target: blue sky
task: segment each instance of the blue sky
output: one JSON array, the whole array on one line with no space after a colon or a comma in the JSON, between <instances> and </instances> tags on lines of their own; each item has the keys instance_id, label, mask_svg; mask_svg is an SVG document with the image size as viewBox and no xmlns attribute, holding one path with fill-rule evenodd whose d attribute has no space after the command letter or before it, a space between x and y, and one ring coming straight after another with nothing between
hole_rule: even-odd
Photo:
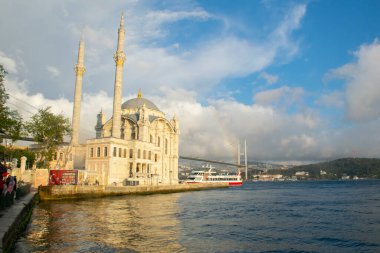
<instances>
[{"instance_id":1,"label":"blue sky","mask_svg":"<svg viewBox=\"0 0 380 253\"><path fill-rule=\"evenodd\" d=\"M237 141L248 140L249 158L262 161L318 161L350 156L379 157L380 101L380 29L379 1L268 1L136 1L50 1L38 0L34 2L0 0L0 34L0 63L8 69L7 89L11 95L10 106L20 111L26 119L39 108L49 105L58 113L71 117L74 85L73 65L75 64L78 42L83 30L86 44L85 63L87 70L84 77L82 115L82 140L93 137L96 114L101 108L111 117L114 75L114 63L112 57L115 51L120 13L125 12L127 62L124 71L123 100L134 97L140 87L144 96L151 100L171 118L175 113L181 121L180 154L232 160Z\"/></svg>"}]
</instances>

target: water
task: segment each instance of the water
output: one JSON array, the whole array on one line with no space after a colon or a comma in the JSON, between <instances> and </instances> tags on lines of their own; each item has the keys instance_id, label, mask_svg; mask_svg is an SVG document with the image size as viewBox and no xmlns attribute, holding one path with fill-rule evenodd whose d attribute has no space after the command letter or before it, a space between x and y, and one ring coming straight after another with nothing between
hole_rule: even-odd
<instances>
[{"instance_id":1,"label":"water","mask_svg":"<svg viewBox=\"0 0 380 253\"><path fill-rule=\"evenodd\" d=\"M16 244L15 252L238 252L380 252L380 181L359 181L275 182L277 183L261 182L248 183L241 187L214 190L143 196L128 196L76 201L42 202L35 208L30 225L25 233Z\"/></svg>"}]
</instances>

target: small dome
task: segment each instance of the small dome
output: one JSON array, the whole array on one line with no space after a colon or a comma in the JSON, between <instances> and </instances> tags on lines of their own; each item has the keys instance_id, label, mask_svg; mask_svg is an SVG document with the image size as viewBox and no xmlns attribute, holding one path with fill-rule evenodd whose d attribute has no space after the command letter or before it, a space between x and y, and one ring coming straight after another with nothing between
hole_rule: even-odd
<instances>
[{"instance_id":1,"label":"small dome","mask_svg":"<svg viewBox=\"0 0 380 253\"><path fill-rule=\"evenodd\" d=\"M152 102L147 99L140 97L136 98L134 98L127 101L122 104L122 109L132 109L141 108L145 103L146 108L148 108L152 110L160 111L156 105Z\"/></svg>"}]
</instances>

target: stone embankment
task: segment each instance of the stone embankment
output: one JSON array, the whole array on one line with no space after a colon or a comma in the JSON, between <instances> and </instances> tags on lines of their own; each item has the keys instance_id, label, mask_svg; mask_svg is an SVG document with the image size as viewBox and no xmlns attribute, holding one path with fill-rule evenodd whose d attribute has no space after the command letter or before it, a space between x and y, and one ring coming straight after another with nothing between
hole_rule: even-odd
<instances>
[{"instance_id":1,"label":"stone embankment","mask_svg":"<svg viewBox=\"0 0 380 253\"><path fill-rule=\"evenodd\" d=\"M30 219L32 213L33 207L36 201L37 192L31 192L20 199L16 200L13 205L0 212L0 236L1 240L0 245L0 252L9 252L18 236L26 227Z\"/></svg>"},{"instance_id":2,"label":"stone embankment","mask_svg":"<svg viewBox=\"0 0 380 253\"><path fill-rule=\"evenodd\" d=\"M39 187L39 197L41 201L48 200L75 199L87 198L91 198L111 196L132 195L143 195L165 193L172 193L179 192L203 190L221 188L225 188L229 187L227 183L210 183L206 184L181 184L175 185L153 186L99 186L77 185L66 185L44 186Z\"/></svg>"}]
</instances>

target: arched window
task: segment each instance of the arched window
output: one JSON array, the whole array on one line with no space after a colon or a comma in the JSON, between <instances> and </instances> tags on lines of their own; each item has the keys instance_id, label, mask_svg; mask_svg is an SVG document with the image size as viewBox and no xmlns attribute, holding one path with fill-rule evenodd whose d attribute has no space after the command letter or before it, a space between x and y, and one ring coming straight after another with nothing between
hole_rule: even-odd
<instances>
[{"instance_id":1,"label":"arched window","mask_svg":"<svg viewBox=\"0 0 380 253\"><path fill-rule=\"evenodd\" d=\"M129 154L129 158L133 158L133 149L130 149Z\"/></svg>"}]
</instances>

